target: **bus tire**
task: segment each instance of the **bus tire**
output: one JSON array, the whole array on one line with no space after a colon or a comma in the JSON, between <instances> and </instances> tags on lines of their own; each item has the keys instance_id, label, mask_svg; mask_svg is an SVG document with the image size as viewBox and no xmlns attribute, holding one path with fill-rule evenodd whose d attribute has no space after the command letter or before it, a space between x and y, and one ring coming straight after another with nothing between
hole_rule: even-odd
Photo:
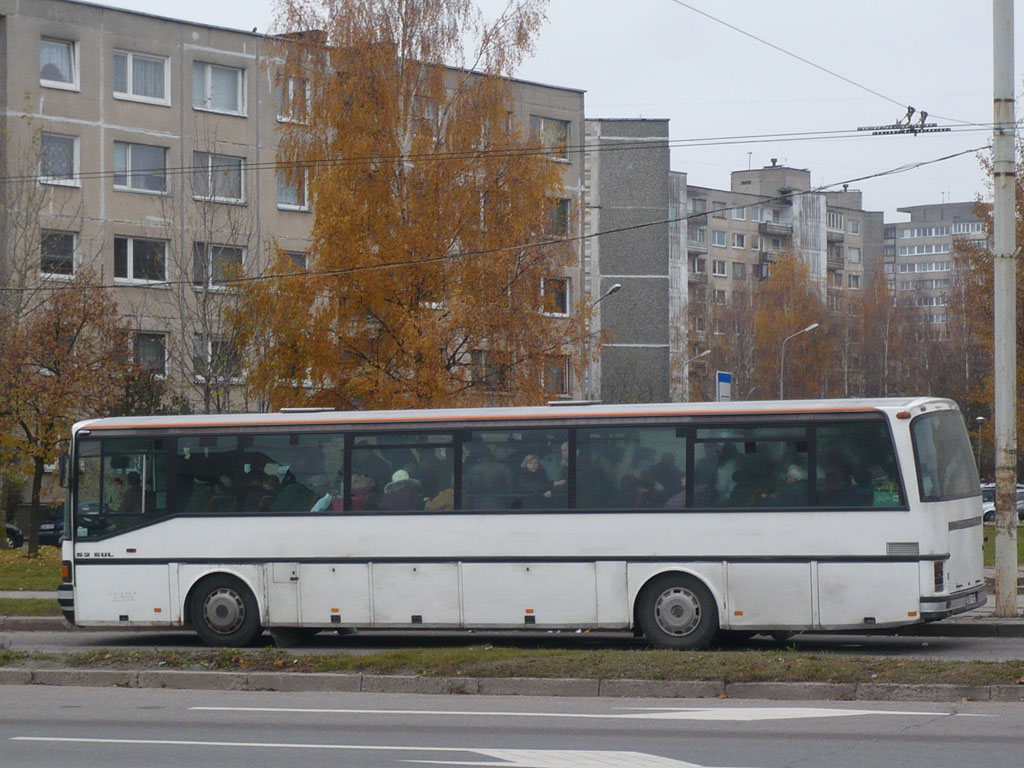
<instances>
[{"instance_id":1,"label":"bus tire","mask_svg":"<svg viewBox=\"0 0 1024 768\"><path fill-rule=\"evenodd\" d=\"M719 629L717 605L710 591L700 580L685 574L669 573L656 577L645 586L638 597L637 608L637 621L647 640L658 647L681 650L694 650L706 648L712 641Z\"/></svg>"},{"instance_id":2,"label":"bus tire","mask_svg":"<svg viewBox=\"0 0 1024 768\"><path fill-rule=\"evenodd\" d=\"M258 604L250 589L236 578L224 574L208 577L195 588L191 603L191 617L193 628L203 642L210 646L227 647L244 647L252 644L261 632Z\"/></svg>"}]
</instances>

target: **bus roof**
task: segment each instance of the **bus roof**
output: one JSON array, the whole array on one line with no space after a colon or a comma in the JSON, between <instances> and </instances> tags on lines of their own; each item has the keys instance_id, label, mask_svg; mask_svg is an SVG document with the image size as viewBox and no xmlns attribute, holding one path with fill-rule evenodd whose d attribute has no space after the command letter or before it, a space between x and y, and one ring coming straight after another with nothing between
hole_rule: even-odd
<instances>
[{"instance_id":1,"label":"bus roof","mask_svg":"<svg viewBox=\"0 0 1024 768\"><path fill-rule=\"evenodd\" d=\"M231 414L115 417L82 421L75 424L73 430L193 429L198 428L274 426L384 425L396 423L429 425L443 422L506 421L581 421L622 417L719 416L736 416L746 414L795 414L908 411L912 409L956 409L955 401L941 398L940 397L758 401L642 404L591 404L526 407L503 407L403 410L329 411L321 410Z\"/></svg>"}]
</instances>

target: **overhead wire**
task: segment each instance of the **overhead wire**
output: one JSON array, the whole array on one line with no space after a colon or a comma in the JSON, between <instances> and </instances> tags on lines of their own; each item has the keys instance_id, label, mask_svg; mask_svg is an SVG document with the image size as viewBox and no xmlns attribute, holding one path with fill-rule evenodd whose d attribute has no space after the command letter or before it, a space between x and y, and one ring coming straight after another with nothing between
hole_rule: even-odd
<instances>
[{"instance_id":1,"label":"overhead wire","mask_svg":"<svg viewBox=\"0 0 1024 768\"><path fill-rule=\"evenodd\" d=\"M567 237L553 238L531 243L517 244L473 251L458 251L438 256L340 268L331 270L297 270L280 273L271 273L227 279L216 284L219 290L245 284L275 280L316 277L331 277L370 271L408 267L545 247L572 242L580 242L604 236L677 223L707 216L707 211L681 216L619 227ZM983 145L928 160L907 163L893 168L818 186L808 190L792 192L775 199L785 200L825 192L832 188L906 172L984 150L988 145ZM0 293L6 293L92 289L98 286L63 283L28 287L0 287ZM193 280L153 281L141 287L164 288L175 286L196 286ZM764 199L715 210L727 212L765 204Z\"/></svg>"}]
</instances>

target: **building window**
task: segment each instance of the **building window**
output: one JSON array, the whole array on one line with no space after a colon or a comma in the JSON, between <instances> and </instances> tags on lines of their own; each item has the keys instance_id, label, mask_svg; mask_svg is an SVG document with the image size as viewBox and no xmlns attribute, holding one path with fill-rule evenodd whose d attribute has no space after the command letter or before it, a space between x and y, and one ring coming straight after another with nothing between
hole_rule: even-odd
<instances>
[{"instance_id":1,"label":"building window","mask_svg":"<svg viewBox=\"0 0 1024 768\"><path fill-rule=\"evenodd\" d=\"M545 313L558 316L569 316L569 281L565 278L543 278L541 282L541 292L543 305Z\"/></svg>"},{"instance_id":2,"label":"building window","mask_svg":"<svg viewBox=\"0 0 1024 768\"><path fill-rule=\"evenodd\" d=\"M732 266L733 268L733 278L740 279L745 278L745 264L741 262L733 262Z\"/></svg>"},{"instance_id":3,"label":"building window","mask_svg":"<svg viewBox=\"0 0 1024 768\"><path fill-rule=\"evenodd\" d=\"M41 249L40 272L46 275L57 276L73 276L74 269L75 234L70 232L44 231L41 234Z\"/></svg>"},{"instance_id":4,"label":"building window","mask_svg":"<svg viewBox=\"0 0 1024 768\"><path fill-rule=\"evenodd\" d=\"M853 246L847 248L846 257L848 262L853 263L860 263L861 259L861 251L859 247L851 247Z\"/></svg>"},{"instance_id":5,"label":"building window","mask_svg":"<svg viewBox=\"0 0 1024 768\"><path fill-rule=\"evenodd\" d=\"M826 225L827 229L837 231L842 231L844 227L844 217L842 213L834 211L827 211L826 216Z\"/></svg>"},{"instance_id":6,"label":"building window","mask_svg":"<svg viewBox=\"0 0 1024 768\"><path fill-rule=\"evenodd\" d=\"M79 168L79 150L78 137L43 132L40 138L39 179L40 183L71 186L79 186L78 172Z\"/></svg>"},{"instance_id":7,"label":"building window","mask_svg":"<svg viewBox=\"0 0 1024 768\"><path fill-rule=\"evenodd\" d=\"M245 114L244 83L244 70L237 68L196 61L193 65L193 107L197 109L234 114Z\"/></svg>"},{"instance_id":8,"label":"building window","mask_svg":"<svg viewBox=\"0 0 1024 768\"><path fill-rule=\"evenodd\" d=\"M843 274L840 272L832 272L832 283L833 287L841 288L843 285Z\"/></svg>"},{"instance_id":9,"label":"building window","mask_svg":"<svg viewBox=\"0 0 1024 768\"><path fill-rule=\"evenodd\" d=\"M223 287L228 281L241 275L244 262L244 251L242 247L196 242L193 251L193 285L211 288Z\"/></svg>"},{"instance_id":10,"label":"building window","mask_svg":"<svg viewBox=\"0 0 1024 768\"><path fill-rule=\"evenodd\" d=\"M76 42L54 39L42 38L40 42L40 84L46 87L59 88L71 90L78 90L79 86L78 59L78 50Z\"/></svg>"},{"instance_id":11,"label":"building window","mask_svg":"<svg viewBox=\"0 0 1024 768\"><path fill-rule=\"evenodd\" d=\"M741 221L746 220L746 209L741 206L737 206L732 209L732 218L735 220L739 220Z\"/></svg>"},{"instance_id":12,"label":"building window","mask_svg":"<svg viewBox=\"0 0 1024 768\"><path fill-rule=\"evenodd\" d=\"M713 270L712 275L720 277L725 277L727 274L727 268L725 260L713 260Z\"/></svg>"},{"instance_id":13,"label":"building window","mask_svg":"<svg viewBox=\"0 0 1024 768\"><path fill-rule=\"evenodd\" d=\"M860 288L860 275L850 274L848 277L848 287L853 290L856 290Z\"/></svg>"},{"instance_id":14,"label":"building window","mask_svg":"<svg viewBox=\"0 0 1024 768\"><path fill-rule=\"evenodd\" d=\"M741 233L733 233L732 240L732 247L741 249L745 247L745 234Z\"/></svg>"},{"instance_id":15,"label":"building window","mask_svg":"<svg viewBox=\"0 0 1024 768\"><path fill-rule=\"evenodd\" d=\"M193 194L194 198L231 202L243 202L243 158L195 151L193 155Z\"/></svg>"},{"instance_id":16,"label":"building window","mask_svg":"<svg viewBox=\"0 0 1024 768\"><path fill-rule=\"evenodd\" d=\"M141 333L134 334L134 358L137 365L142 368L157 376L166 376L166 335L162 333Z\"/></svg>"},{"instance_id":17,"label":"building window","mask_svg":"<svg viewBox=\"0 0 1024 768\"><path fill-rule=\"evenodd\" d=\"M883 232L883 239L887 240L891 240L896 238L896 226L885 226Z\"/></svg>"},{"instance_id":18,"label":"building window","mask_svg":"<svg viewBox=\"0 0 1024 768\"><path fill-rule=\"evenodd\" d=\"M695 274L702 274L706 273L706 259L702 258L691 258L691 272Z\"/></svg>"},{"instance_id":19,"label":"building window","mask_svg":"<svg viewBox=\"0 0 1024 768\"><path fill-rule=\"evenodd\" d=\"M201 334L195 334L193 338L193 373L198 380L226 380L239 381L241 372L240 359L238 353L225 338L218 336L209 336Z\"/></svg>"},{"instance_id":20,"label":"building window","mask_svg":"<svg viewBox=\"0 0 1024 768\"><path fill-rule=\"evenodd\" d=\"M570 394L569 384L570 380L568 356L549 356L545 360L542 383L545 393L550 396L566 396Z\"/></svg>"},{"instance_id":21,"label":"building window","mask_svg":"<svg viewBox=\"0 0 1024 768\"><path fill-rule=\"evenodd\" d=\"M752 206L750 210L750 217L751 221L756 222L760 222L762 219L762 210L761 206Z\"/></svg>"},{"instance_id":22,"label":"building window","mask_svg":"<svg viewBox=\"0 0 1024 768\"><path fill-rule=\"evenodd\" d=\"M301 169L301 182L294 184L290 184L284 171L277 171L277 207L282 210L308 211L307 195L308 187L308 174L306 169Z\"/></svg>"},{"instance_id":23,"label":"building window","mask_svg":"<svg viewBox=\"0 0 1024 768\"><path fill-rule=\"evenodd\" d=\"M726 232L713 230L712 233L712 245L720 247L726 247L727 241Z\"/></svg>"},{"instance_id":24,"label":"building window","mask_svg":"<svg viewBox=\"0 0 1024 768\"><path fill-rule=\"evenodd\" d=\"M116 98L133 100L164 105L170 105L169 90L169 58L124 51L114 51L113 66L114 75L113 92Z\"/></svg>"},{"instance_id":25,"label":"building window","mask_svg":"<svg viewBox=\"0 0 1024 768\"><path fill-rule=\"evenodd\" d=\"M166 254L167 242L160 240L154 240L130 237L114 237L114 277L118 280L137 282L160 282L166 280Z\"/></svg>"},{"instance_id":26,"label":"building window","mask_svg":"<svg viewBox=\"0 0 1024 768\"><path fill-rule=\"evenodd\" d=\"M715 218L726 218L726 210L727 206L725 202L719 201L712 201L712 216Z\"/></svg>"},{"instance_id":27,"label":"building window","mask_svg":"<svg viewBox=\"0 0 1024 768\"><path fill-rule=\"evenodd\" d=\"M549 201L548 217L545 234L551 237L567 237L569 234L569 222L570 200L560 198Z\"/></svg>"},{"instance_id":28,"label":"building window","mask_svg":"<svg viewBox=\"0 0 1024 768\"><path fill-rule=\"evenodd\" d=\"M166 148L155 146L122 142L114 142L114 189L150 192L166 192Z\"/></svg>"},{"instance_id":29,"label":"building window","mask_svg":"<svg viewBox=\"0 0 1024 768\"><path fill-rule=\"evenodd\" d=\"M308 106L310 99L310 88L309 83L305 78L295 77L287 77L281 83L277 90L278 107L276 119L280 122L290 122L305 123L308 119Z\"/></svg>"},{"instance_id":30,"label":"building window","mask_svg":"<svg viewBox=\"0 0 1024 768\"><path fill-rule=\"evenodd\" d=\"M556 159L568 160L569 126L569 121L530 115L530 127L531 135L540 138L549 156Z\"/></svg>"},{"instance_id":31,"label":"building window","mask_svg":"<svg viewBox=\"0 0 1024 768\"><path fill-rule=\"evenodd\" d=\"M719 304L726 304L726 291L723 289L715 289L713 293L712 299L714 303Z\"/></svg>"},{"instance_id":32,"label":"building window","mask_svg":"<svg viewBox=\"0 0 1024 768\"><path fill-rule=\"evenodd\" d=\"M860 221L858 220L852 219L848 221L849 230L850 234L856 235L860 235Z\"/></svg>"},{"instance_id":33,"label":"building window","mask_svg":"<svg viewBox=\"0 0 1024 768\"><path fill-rule=\"evenodd\" d=\"M473 350L470 356L470 366L471 386L482 388L491 391L503 391L507 389L507 380L505 370L495 362L490 353L484 350Z\"/></svg>"},{"instance_id":34,"label":"building window","mask_svg":"<svg viewBox=\"0 0 1024 768\"><path fill-rule=\"evenodd\" d=\"M289 258L295 270L309 270L309 258L307 253L299 251L285 251L285 255Z\"/></svg>"},{"instance_id":35,"label":"building window","mask_svg":"<svg viewBox=\"0 0 1024 768\"><path fill-rule=\"evenodd\" d=\"M891 263L884 263L883 268L884 273L889 274L893 274L895 271L895 265Z\"/></svg>"},{"instance_id":36,"label":"building window","mask_svg":"<svg viewBox=\"0 0 1024 768\"><path fill-rule=\"evenodd\" d=\"M702 316L697 316L695 319L695 330L700 333L705 332L706 328L706 318Z\"/></svg>"}]
</instances>

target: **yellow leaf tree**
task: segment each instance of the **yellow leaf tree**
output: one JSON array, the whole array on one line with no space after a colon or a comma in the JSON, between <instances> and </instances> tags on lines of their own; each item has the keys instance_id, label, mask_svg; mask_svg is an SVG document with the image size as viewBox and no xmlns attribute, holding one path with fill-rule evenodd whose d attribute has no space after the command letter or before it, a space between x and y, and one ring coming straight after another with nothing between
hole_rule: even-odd
<instances>
[{"instance_id":1,"label":"yellow leaf tree","mask_svg":"<svg viewBox=\"0 0 1024 768\"><path fill-rule=\"evenodd\" d=\"M249 384L276 406L309 404L364 408L421 407L542 401L544 372L582 343L589 313L584 303L565 313L558 279L579 259L571 240L551 234L562 183L562 167L545 156L543 139L512 120L509 76L530 47L543 18L543 1L517 2L490 24L468 0L340 0L333 2L281 1L279 8L280 35L271 73L283 100L278 153L282 184L306 190L314 216L307 270L297 270L283 253L264 278L247 285L244 306L235 319L258 318L246 339L258 352L248 374Z\"/></svg>"}]
</instances>

